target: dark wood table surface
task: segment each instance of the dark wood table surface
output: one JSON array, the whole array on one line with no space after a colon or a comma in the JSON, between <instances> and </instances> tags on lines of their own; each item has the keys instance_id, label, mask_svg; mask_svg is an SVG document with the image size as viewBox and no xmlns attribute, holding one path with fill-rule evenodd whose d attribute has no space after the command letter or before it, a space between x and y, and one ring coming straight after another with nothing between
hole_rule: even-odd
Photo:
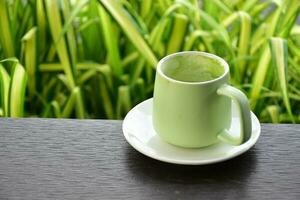
<instances>
[{"instance_id":1,"label":"dark wood table surface","mask_svg":"<svg viewBox=\"0 0 300 200\"><path fill-rule=\"evenodd\" d=\"M0 199L89 199L206 199L296 199L300 199L300 125L280 125L262 124L262 134L257 144L245 154L231 160L221 163L203 166L184 166L164 163L147 157L134 150L124 139L121 128L122 121L94 120L40 119L18 119L0 118Z\"/></svg>"}]
</instances>

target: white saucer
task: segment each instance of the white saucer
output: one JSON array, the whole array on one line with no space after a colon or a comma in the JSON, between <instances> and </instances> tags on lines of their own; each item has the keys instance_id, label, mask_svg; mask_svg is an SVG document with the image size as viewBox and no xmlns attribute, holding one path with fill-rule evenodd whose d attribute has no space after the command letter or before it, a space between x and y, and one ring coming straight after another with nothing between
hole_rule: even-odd
<instances>
[{"instance_id":1,"label":"white saucer","mask_svg":"<svg viewBox=\"0 0 300 200\"><path fill-rule=\"evenodd\" d=\"M131 146L141 153L154 159L170 163L190 165L201 165L215 163L227 160L237 156L249 150L257 141L260 135L261 129L260 124L256 116L251 112L252 124L252 134L250 139L245 143L239 146L232 146L221 142L207 147L195 149L188 149L174 146L163 141L162 141L153 128L152 123L152 98L151 98L135 106L126 116L123 122L123 132L126 139ZM235 134L238 134L239 130L239 120L237 110L235 104L232 104L232 124L230 131Z\"/></svg>"}]
</instances>

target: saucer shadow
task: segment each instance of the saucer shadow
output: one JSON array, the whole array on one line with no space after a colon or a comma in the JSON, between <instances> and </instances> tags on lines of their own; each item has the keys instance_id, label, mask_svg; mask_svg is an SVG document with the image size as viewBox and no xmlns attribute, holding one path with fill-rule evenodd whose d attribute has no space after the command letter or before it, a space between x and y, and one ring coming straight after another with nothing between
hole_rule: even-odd
<instances>
[{"instance_id":1,"label":"saucer shadow","mask_svg":"<svg viewBox=\"0 0 300 200\"><path fill-rule=\"evenodd\" d=\"M183 183L189 185L198 184L202 184L205 182L216 183L220 184L228 182L228 181L245 182L250 179L251 174L255 171L257 163L257 157L255 152L254 147L248 151L241 155L235 158L222 162L213 164L205 165L183 165L171 164L158 161L143 155L132 148L128 146L129 147L125 149L125 153L127 157L126 162L126 166L131 174L137 180L151 180L156 182L171 183Z\"/></svg>"}]
</instances>

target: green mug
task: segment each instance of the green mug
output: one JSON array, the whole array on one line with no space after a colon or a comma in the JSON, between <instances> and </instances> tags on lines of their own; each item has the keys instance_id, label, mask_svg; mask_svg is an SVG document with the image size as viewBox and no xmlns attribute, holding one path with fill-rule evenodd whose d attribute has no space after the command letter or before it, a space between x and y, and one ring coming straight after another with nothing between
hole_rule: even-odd
<instances>
[{"instance_id":1,"label":"green mug","mask_svg":"<svg viewBox=\"0 0 300 200\"><path fill-rule=\"evenodd\" d=\"M239 145L244 143L250 138L252 129L250 109L246 95L239 90L229 85L229 66L223 59L215 55L203 52L191 51L186 51L172 54L165 57L158 63L155 81L153 103L153 125L156 132L164 141L177 146L189 148L196 148L208 146L221 141L234 145ZM239 137L234 136L229 131L231 124L231 100L234 100L238 107L241 128Z\"/></svg>"}]
</instances>

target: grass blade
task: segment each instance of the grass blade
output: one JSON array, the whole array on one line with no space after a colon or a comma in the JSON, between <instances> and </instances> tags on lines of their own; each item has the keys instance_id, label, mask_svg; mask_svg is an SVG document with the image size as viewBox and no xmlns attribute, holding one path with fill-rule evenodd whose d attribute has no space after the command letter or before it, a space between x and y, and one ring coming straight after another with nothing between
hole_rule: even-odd
<instances>
[{"instance_id":1,"label":"grass blade","mask_svg":"<svg viewBox=\"0 0 300 200\"><path fill-rule=\"evenodd\" d=\"M114 114L114 110L112 105L112 101L109 94L109 90L107 86L106 82L103 76L100 76L99 87L100 85L100 95L102 99L102 104L104 108L105 114L108 119L112 119L115 118Z\"/></svg>"},{"instance_id":2,"label":"grass blade","mask_svg":"<svg viewBox=\"0 0 300 200\"><path fill-rule=\"evenodd\" d=\"M63 67L64 67L64 71L67 77L69 86L71 89L75 87L75 83L73 75L73 73L67 50L66 42L64 38L60 39L60 34L62 31L61 19L58 5L56 0L46 0L45 3L47 14L48 22L49 24L52 37L55 44L56 50Z\"/></svg>"},{"instance_id":3,"label":"grass blade","mask_svg":"<svg viewBox=\"0 0 300 200\"><path fill-rule=\"evenodd\" d=\"M131 103L130 93L129 86L125 85L118 87L118 98L116 112L116 117L117 119L121 119L123 116L123 114L128 112L132 106Z\"/></svg>"},{"instance_id":4,"label":"grass blade","mask_svg":"<svg viewBox=\"0 0 300 200\"><path fill-rule=\"evenodd\" d=\"M137 63L131 78L130 79L132 84L134 84L136 81L140 76L142 72L145 65L145 61L144 58L140 58L137 62Z\"/></svg>"},{"instance_id":5,"label":"grass blade","mask_svg":"<svg viewBox=\"0 0 300 200\"><path fill-rule=\"evenodd\" d=\"M269 105L266 109L271 118L272 123L280 123L280 119L278 110L278 106L272 105L270 107Z\"/></svg>"},{"instance_id":6,"label":"grass blade","mask_svg":"<svg viewBox=\"0 0 300 200\"><path fill-rule=\"evenodd\" d=\"M231 49L231 45L230 38L227 31L223 26L219 25L219 24L215 19L205 12L201 10L199 10L200 15L205 22L214 30L218 32L224 42L229 49Z\"/></svg>"},{"instance_id":7,"label":"grass blade","mask_svg":"<svg viewBox=\"0 0 300 200\"><path fill-rule=\"evenodd\" d=\"M30 99L34 96L36 89L36 32L37 30L35 26L34 28L30 29L22 39L22 47L23 51L22 53L24 56L24 60L23 62L25 63L26 71L29 77L28 84L29 93L29 97Z\"/></svg>"},{"instance_id":8,"label":"grass blade","mask_svg":"<svg viewBox=\"0 0 300 200\"><path fill-rule=\"evenodd\" d=\"M80 88L78 86L78 92L76 96L76 117L79 119L84 119L85 117L84 104L82 98L82 93Z\"/></svg>"},{"instance_id":9,"label":"grass blade","mask_svg":"<svg viewBox=\"0 0 300 200\"><path fill-rule=\"evenodd\" d=\"M280 21L279 25L277 26L278 28L279 36L282 37L287 37L291 30L296 20L299 15L300 5L300 1L298 0L286 0L285 2L284 0L283 10ZM286 6L287 8L284 7Z\"/></svg>"},{"instance_id":10,"label":"grass blade","mask_svg":"<svg viewBox=\"0 0 300 200\"><path fill-rule=\"evenodd\" d=\"M62 116L61 117L61 112L60 107L57 101L52 101L51 104L51 108L53 109L54 115L56 118L61 118Z\"/></svg>"},{"instance_id":11,"label":"grass blade","mask_svg":"<svg viewBox=\"0 0 300 200\"><path fill-rule=\"evenodd\" d=\"M68 50L70 57L70 62L71 64L74 77L76 77L77 73L76 65L77 59L77 54L76 56L77 49L75 36L75 32L73 26L70 26L66 31L66 39L68 46ZM69 19L70 19L72 13L70 12L71 6L69 0L63 0L62 2L61 0L63 12L63 17L65 21ZM63 33L63 30L62 31Z\"/></svg>"},{"instance_id":12,"label":"grass blade","mask_svg":"<svg viewBox=\"0 0 300 200\"><path fill-rule=\"evenodd\" d=\"M136 60L139 56L140 55L136 52L134 52L128 55L122 60L122 65L121 63L122 67L125 67L132 62Z\"/></svg>"},{"instance_id":13,"label":"grass blade","mask_svg":"<svg viewBox=\"0 0 300 200\"><path fill-rule=\"evenodd\" d=\"M232 11L225 3L220 0L211 0L214 2L215 6L219 7L225 14L231 14L232 12Z\"/></svg>"},{"instance_id":14,"label":"grass blade","mask_svg":"<svg viewBox=\"0 0 300 200\"><path fill-rule=\"evenodd\" d=\"M20 61L16 58L14 57L10 57L12 58L8 58L1 60L0 59L0 63L9 62L18 62Z\"/></svg>"},{"instance_id":15,"label":"grass blade","mask_svg":"<svg viewBox=\"0 0 300 200\"><path fill-rule=\"evenodd\" d=\"M280 15L282 10L282 6L279 5L270 15L269 18L268 18L257 28L252 37L252 42L251 40L252 46L250 52L252 54L253 54L258 50L262 48L264 48L265 45L267 45L267 42L266 42L268 38L275 35L276 33L276 28L280 19Z\"/></svg>"},{"instance_id":16,"label":"grass blade","mask_svg":"<svg viewBox=\"0 0 300 200\"><path fill-rule=\"evenodd\" d=\"M259 0L247 0L249 1L245 2L245 4L244 4L242 9L245 11L250 11L248 10L253 9L254 5L258 3L256 2Z\"/></svg>"},{"instance_id":17,"label":"grass blade","mask_svg":"<svg viewBox=\"0 0 300 200\"><path fill-rule=\"evenodd\" d=\"M10 77L9 75L3 66L3 65L0 64L0 98L0 104L2 109L3 115L4 116L8 117L9 115L8 109L9 101L9 93L10 81Z\"/></svg>"},{"instance_id":18,"label":"grass blade","mask_svg":"<svg viewBox=\"0 0 300 200\"><path fill-rule=\"evenodd\" d=\"M67 118L71 116L73 110L76 110L76 114L77 118L84 118L84 112L83 103L81 99L80 89L79 87L75 87L72 91L72 92L65 106L61 115L63 118Z\"/></svg>"},{"instance_id":19,"label":"grass blade","mask_svg":"<svg viewBox=\"0 0 300 200\"><path fill-rule=\"evenodd\" d=\"M119 76L121 76L123 72L119 51L118 44L118 40L117 35L116 35L114 30L113 23L110 17L103 7L100 4L98 7L98 11L100 19L103 32L105 45L107 49L108 53L109 60L108 62L112 67L114 75Z\"/></svg>"},{"instance_id":20,"label":"grass blade","mask_svg":"<svg viewBox=\"0 0 300 200\"><path fill-rule=\"evenodd\" d=\"M243 57L248 55L248 52L250 44L251 24L251 19L249 15L247 13L240 11L239 13L241 26L240 31L239 40L237 57ZM238 66L240 69L240 80L243 80L245 69L246 62L245 60L241 60L238 62Z\"/></svg>"},{"instance_id":21,"label":"grass blade","mask_svg":"<svg viewBox=\"0 0 300 200\"><path fill-rule=\"evenodd\" d=\"M223 20L222 23L225 27L232 25L235 21L239 19L240 25L240 29L238 45L237 52L237 58L235 59L239 60L237 63L239 70L238 78L239 82L244 79L243 78L245 70L246 60L244 59L238 59L248 55L249 48L250 44L251 28L251 18L249 14L243 11L239 11L232 14Z\"/></svg>"},{"instance_id":22,"label":"grass blade","mask_svg":"<svg viewBox=\"0 0 300 200\"><path fill-rule=\"evenodd\" d=\"M132 24L128 18L120 5L113 0L100 0L100 1L106 8L122 28L124 32L131 41L133 44L137 49L153 67L156 67L157 61L158 63L157 59L145 41L136 29Z\"/></svg>"},{"instance_id":23,"label":"grass blade","mask_svg":"<svg viewBox=\"0 0 300 200\"><path fill-rule=\"evenodd\" d=\"M65 16L65 21L66 21L64 25L61 33L59 39L63 38L63 37L68 31L68 30L72 28L72 23L75 18L80 12L83 8L89 2L86 0L82 0L77 3L79 4L76 4L74 9L70 12L68 6L69 8L69 2L68 2L64 0L64 5L67 6L66 8L68 11ZM58 39L57 43L59 41Z\"/></svg>"},{"instance_id":24,"label":"grass blade","mask_svg":"<svg viewBox=\"0 0 300 200\"><path fill-rule=\"evenodd\" d=\"M169 16L168 18L162 19L152 31L150 35L150 37L149 41L154 52L160 57L161 57L165 54L166 46L164 43L164 36L166 33L166 29L169 29L167 28L171 23L171 19ZM169 35L168 33L168 37L169 39Z\"/></svg>"},{"instance_id":25,"label":"grass blade","mask_svg":"<svg viewBox=\"0 0 300 200\"><path fill-rule=\"evenodd\" d=\"M131 22L136 28L141 35L146 36L148 33L148 29L145 23L141 17L138 14L131 4L126 0L122 0L119 2L123 5L122 6L126 11L127 15Z\"/></svg>"},{"instance_id":26,"label":"grass blade","mask_svg":"<svg viewBox=\"0 0 300 200\"><path fill-rule=\"evenodd\" d=\"M5 0L1 0L0 3L0 26L0 43L3 49L5 57L11 57L15 56L14 43L13 43L11 27L10 28L9 18L7 10L6 2Z\"/></svg>"},{"instance_id":27,"label":"grass blade","mask_svg":"<svg viewBox=\"0 0 300 200\"><path fill-rule=\"evenodd\" d=\"M22 117L23 115L25 94L27 81L27 75L24 70L23 66L18 63L16 63L13 69L9 94L9 109L10 117Z\"/></svg>"},{"instance_id":28,"label":"grass blade","mask_svg":"<svg viewBox=\"0 0 300 200\"><path fill-rule=\"evenodd\" d=\"M147 15L148 17L148 13L151 13L151 8L153 4L152 0L146 0L148 1L143 1L141 5L141 9L140 14L142 18L146 18Z\"/></svg>"},{"instance_id":29,"label":"grass blade","mask_svg":"<svg viewBox=\"0 0 300 200\"><path fill-rule=\"evenodd\" d=\"M272 15L267 25L268 25L268 31L264 34L267 35L259 40L264 40L260 43L263 45L263 49L259 59L258 63L252 83L253 86L250 93L250 101L252 109L254 109L257 103L258 98L260 94L262 86L263 86L267 71L268 71L269 64L271 60L271 54L270 49L267 43L266 42L266 38L268 38L272 36L276 33L276 27L280 18L280 15L282 7L278 6Z\"/></svg>"},{"instance_id":30,"label":"grass blade","mask_svg":"<svg viewBox=\"0 0 300 200\"><path fill-rule=\"evenodd\" d=\"M41 1L36 1L36 16L38 33L38 38L39 44L38 42L39 48L39 49L42 53L40 57L40 59L42 58L45 52L46 48L46 17L44 7L44 1L40 0Z\"/></svg>"},{"instance_id":31,"label":"grass blade","mask_svg":"<svg viewBox=\"0 0 300 200\"><path fill-rule=\"evenodd\" d=\"M202 39L204 37L209 37L210 35L209 33L204 31L197 30L193 32L192 32L186 40L184 46L184 51L194 50L193 49L193 45L195 45L195 44L198 39Z\"/></svg>"},{"instance_id":32,"label":"grass blade","mask_svg":"<svg viewBox=\"0 0 300 200\"><path fill-rule=\"evenodd\" d=\"M174 14L174 19L173 26L167 48L167 54L170 54L176 52L180 50L185 37L185 35L187 28L188 23L188 19L185 15L179 14Z\"/></svg>"},{"instance_id":33,"label":"grass blade","mask_svg":"<svg viewBox=\"0 0 300 200\"><path fill-rule=\"evenodd\" d=\"M269 65L271 59L270 50L268 46L266 46L263 50L260 57L256 70L254 77L252 81L252 87L250 93L250 104L252 109L254 109L256 105L264 82Z\"/></svg>"},{"instance_id":34,"label":"grass blade","mask_svg":"<svg viewBox=\"0 0 300 200\"><path fill-rule=\"evenodd\" d=\"M78 84L80 85L84 85L84 83L90 79L92 77L96 75L97 75L97 69L90 69L85 72L79 75L81 76L78 76Z\"/></svg>"},{"instance_id":35,"label":"grass blade","mask_svg":"<svg viewBox=\"0 0 300 200\"><path fill-rule=\"evenodd\" d=\"M288 57L287 44L286 40L285 40L281 38L276 38L274 37L270 39L270 44L272 59L273 65L275 65L279 81L280 87L282 94L284 103L290 117L293 122L295 122L291 109L287 88L287 75Z\"/></svg>"}]
</instances>

